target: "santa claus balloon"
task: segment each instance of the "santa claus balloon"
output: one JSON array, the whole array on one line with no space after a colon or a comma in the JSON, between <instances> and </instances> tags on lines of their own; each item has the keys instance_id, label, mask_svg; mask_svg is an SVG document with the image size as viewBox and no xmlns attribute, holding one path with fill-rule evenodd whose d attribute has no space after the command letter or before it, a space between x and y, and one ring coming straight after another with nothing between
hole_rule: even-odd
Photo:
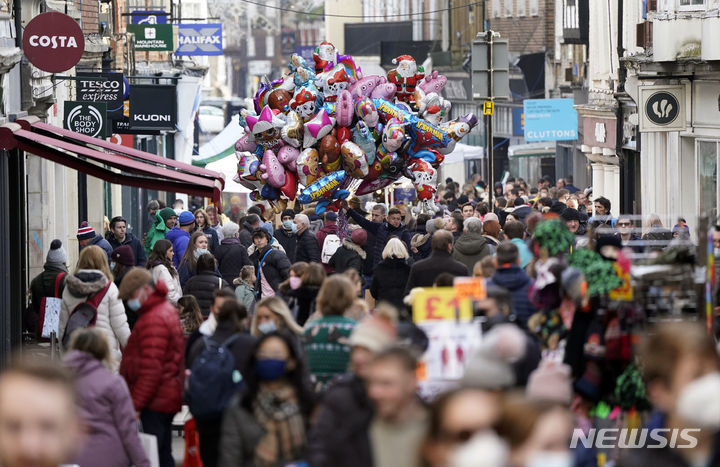
<instances>
[{"instance_id":1,"label":"santa claus balloon","mask_svg":"<svg viewBox=\"0 0 720 467\"><path fill-rule=\"evenodd\" d=\"M395 84L397 88L396 98L400 101L405 102L415 107L415 87L420 84L425 75L423 67L417 65L415 59L409 55L401 55L392 60L392 63L398 66L387 73L387 78L389 82Z\"/></svg>"}]
</instances>

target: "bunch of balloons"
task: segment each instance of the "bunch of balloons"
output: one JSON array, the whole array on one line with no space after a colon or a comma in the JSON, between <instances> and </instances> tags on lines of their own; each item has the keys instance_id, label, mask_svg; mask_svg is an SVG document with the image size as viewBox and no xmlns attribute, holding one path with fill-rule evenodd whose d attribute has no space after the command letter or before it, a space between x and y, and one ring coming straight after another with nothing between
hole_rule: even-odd
<instances>
[{"instance_id":1,"label":"bunch of balloons","mask_svg":"<svg viewBox=\"0 0 720 467\"><path fill-rule=\"evenodd\" d=\"M451 104L439 95L447 80L435 71L427 77L411 56L403 55L392 61L398 66L385 76L364 75L351 56L340 55L332 44L324 42L315 50L313 67L298 55L291 55L288 75L270 83L262 83L254 98L254 111L243 111L240 118L246 134L235 144L238 166L237 181L253 191L253 200L268 200L277 210L296 198L303 204L317 202L316 213L338 209L340 201L352 193L363 195L385 187L404 175L414 182L420 202L429 210L433 210L438 166L459 141L477 124L477 117L472 113L447 122Z\"/></svg>"}]
</instances>

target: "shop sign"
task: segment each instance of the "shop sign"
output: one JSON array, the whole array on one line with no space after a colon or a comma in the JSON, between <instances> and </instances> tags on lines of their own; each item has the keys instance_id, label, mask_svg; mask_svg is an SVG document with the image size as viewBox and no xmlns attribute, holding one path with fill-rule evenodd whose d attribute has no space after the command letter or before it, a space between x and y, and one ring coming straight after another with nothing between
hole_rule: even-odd
<instances>
[{"instance_id":1,"label":"shop sign","mask_svg":"<svg viewBox=\"0 0 720 467\"><path fill-rule=\"evenodd\" d=\"M173 26L169 24L130 24L127 28L128 32L133 33L135 37L135 51L175 51L174 40Z\"/></svg>"},{"instance_id":2,"label":"shop sign","mask_svg":"<svg viewBox=\"0 0 720 467\"><path fill-rule=\"evenodd\" d=\"M640 103L639 107L640 119L639 124L641 132L676 131L680 131L685 130L686 126L685 103L685 85L659 85L657 86L642 86L639 88L640 98Z\"/></svg>"},{"instance_id":3,"label":"shop sign","mask_svg":"<svg viewBox=\"0 0 720 467\"><path fill-rule=\"evenodd\" d=\"M106 128L106 117L107 107L105 103L92 103L73 101L65 101L64 106L64 128L82 134L93 137L101 138L105 138L107 133Z\"/></svg>"},{"instance_id":4,"label":"shop sign","mask_svg":"<svg viewBox=\"0 0 720 467\"><path fill-rule=\"evenodd\" d=\"M161 10L136 10L131 12L132 24L167 24L167 15L165 11Z\"/></svg>"},{"instance_id":5,"label":"shop sign","mask_svg":"<svg viewBox=\"0 0 720 467\"><path fill-rule=\"evenodd\" d=\"M130 129L136 131L140 130L163 131L172 131L176 130L177 115L177 106L176 87L173 85L133 85L130 94Z\"/></svg>"},{"instance_id":6,"label":"shop sign","mask_svg":"<svg viewBox=\"0 0 720 467\"><path fill-rule=\"evenodd\" d=\"M178 48L174 55L194 56L203 55L207 56L218 55L222 55L223 51L222 32L222 24L219 23L215 24L182 24L178 26Z\"/></svg>"},{"instance_id":7,"label":"shop sign","mask_svg":"<svg viewBox=\"0 0 720 467\"><path fill-rule=\"evenodd\" d=\"M87 102L106 102L110 119L122 118L123 102L128 93L127 81L121 73L84 73L78 74L77 87L77 100Z\"/></svg>"},{"instance_id":8,"label":"shop sign","mask_svg":"<svg viewBox=\"0 0 720 467\"><path fill-rule=\"evenodd\" d=\"M85 42L82 30L76 21L69 16L58 12L47 12L34 17L27 25L23 32L23 52L32 65L43 71L50 73L58 73L66 71L75 66L80 60L85 48Z\"/></svg>"},{"instance_id":9,"label":"shop sign","mask_svg":"<svg viewBox=\"0 0 720 467\"><path fill-rule=\"evenodd\" d=\"M573 99L525 99L523 105L525 140L529 142L558 141L567 141L578 140L578 116L574 106Z\"/></svg>"}]
</instances>

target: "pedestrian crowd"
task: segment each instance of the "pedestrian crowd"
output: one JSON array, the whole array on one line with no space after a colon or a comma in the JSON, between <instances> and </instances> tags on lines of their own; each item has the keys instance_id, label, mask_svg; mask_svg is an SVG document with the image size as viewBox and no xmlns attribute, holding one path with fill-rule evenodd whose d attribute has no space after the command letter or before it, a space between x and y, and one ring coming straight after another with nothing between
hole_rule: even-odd
<instances>
[{"instance_id":1,"label":"pedestrian crowd","mask_svg":"<svg viewBox=\"0 0 720 467\"><path fill-rule=\"evenodd\" d=\"M488 187L476 175L463 186L449 179L437 192L437 213L349 198L337 210L316 214L313 206L272 211L254 205L233 222L211 206L191 212L150 203L148 226L142 239L132 234L124 217L113 217L103 237L84 221L76 233L81 249L77 264L69 270L66 250L58 239L51 244L43 272L32 281L28 328L39 334L48 299L60 300L58 336L62 349L62 367L19 358L0 374L0 465L149 466L154 457L162 467L175 466L172 454L173 421L186 405L193 420L183 419L186 439L185 465L222 466L400 467L565 466L720 466L720 361L713 337L698 323L678 320L649 325L648 313L625 295L632 257L643 252L653 261L681 261L690 241L690 229L682 219L670 230L652 215L642 227L627 215L613 216L610 200L574 186L570 176L554 184L545 176L532 188L520 178ZM484 292L471 306L481 337L467 356L459 345L442 350L441 361L462 361L462 376L428 392L420 390L427 381L422 357L435 343L412 319L414 297L437 287L452 287L457 278L482 278ZM597 430L648 427L674 437L655 439L655 449L622 449L593 441ZM154 435L156 448L147 449L141 434ZM720 226L716 228L716 252L720 255ZM686 442L690 449L671 449Z\"/></svg>"}]
</instances>

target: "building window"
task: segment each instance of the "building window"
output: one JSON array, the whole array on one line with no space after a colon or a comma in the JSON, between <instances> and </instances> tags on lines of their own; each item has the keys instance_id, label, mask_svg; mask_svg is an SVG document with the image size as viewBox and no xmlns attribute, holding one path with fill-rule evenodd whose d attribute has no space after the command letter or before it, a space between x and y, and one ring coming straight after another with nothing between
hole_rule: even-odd
<instances>
[{"instance_id":1,"label":"building window","mask_svg":"<svg viewBox=\"0 0 720 467\"><path fill-rule=\"evenodd\" d=\"M267 36L266 36L265 40L266 42L265 46L266 52L266 57L272 58L275 54L274 48L275 44L275 37L271 35Z\"/></svg>"},{"instance_id":2,"label":"building window","mask_svg":"<svg viewBox=\"0 0 720 467\"><path fill-rule=\"evenodd\" d=\"M522 17L526 16L526 0L517 0L517 6L516 4L517 11L517 15L518 17Z\"/></svg>"},{"instance_id":3,"label":"building window","mask_svg":"<svg viewBox=\"0 0 720 467\"><path fill-rule=\"evenodd\" d=\"M539 1L537 0L529 0L529 8L530 16L539 16Z\"/></svg>"},{"instance_id":4,"label":"building window","mask_svg":"<svg viewBox=\"0 0 720 467\"><path fill-rule=\"evenodd\" d=\"M696 159L698 195L698 214L706 213L712 219L717 218L718 194L717 174L718 172L718 141L696 141Z\"/></svg>"},{"instance_id":5,"label":"building window","mask_svg":"<svg viewBox=\"0 0 720 467\"><path fill-rule=\"evenodd\" d=\"M513 4L514 0L504 0L504 16L508 18L509 18L513 16Z\"/></svg>"},{"instance_id":6,"label":"building window","mask_svg":"<svg viewBox=\"0 0 720 467\"><path fill-rule=\"evenodd\" d=\"M705 10L705 0L679 0L679 10Z\"/></svg>"},{"instance_id":7,"label":"building window","mask_svg":"<svg viewBox=\"0 0 720 467\"><path fill-rule=\"evenodd\" d=\"M255 48L255 39L252 35L248 35L247 44L247 56L250 57L254 57L256 53Z\"/></svg>"},{"instance_id":8,"label":"building window","mask_svg":"<svg viewBox=\"0 0 720 467\"><path fill-rule=\"evenodd\" d=\"M492 17L495 18L499 18L501 14L501 0L493 0L492 3Z\"/></svg>"}]
</instances>

